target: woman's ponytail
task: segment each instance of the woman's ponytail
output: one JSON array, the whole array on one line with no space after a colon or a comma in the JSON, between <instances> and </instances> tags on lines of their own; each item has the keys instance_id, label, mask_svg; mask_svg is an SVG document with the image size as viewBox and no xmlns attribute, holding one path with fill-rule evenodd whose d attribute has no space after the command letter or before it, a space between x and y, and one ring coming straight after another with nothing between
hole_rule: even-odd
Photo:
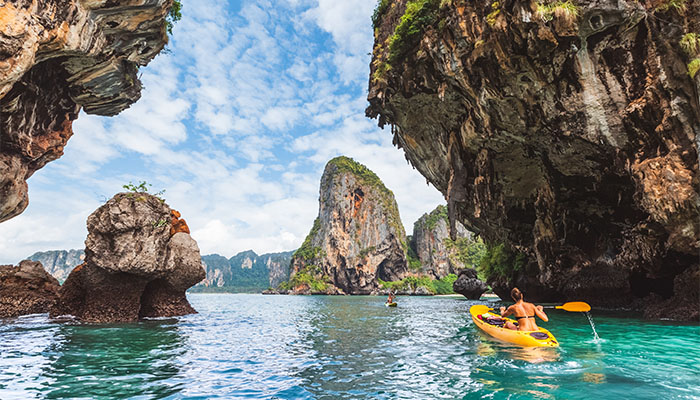
<instances>
[{"instance_id":1,"label":"woman's ponytail","mask_svg":"<svg viewBox=\"0 0 700 400\"><path fill-rule=\"evenodd\" d=\"M523 296L520 290L516 287L511 290L511 296L514 301L517 302L523 299Z\"/></svg>"}]
</instances>

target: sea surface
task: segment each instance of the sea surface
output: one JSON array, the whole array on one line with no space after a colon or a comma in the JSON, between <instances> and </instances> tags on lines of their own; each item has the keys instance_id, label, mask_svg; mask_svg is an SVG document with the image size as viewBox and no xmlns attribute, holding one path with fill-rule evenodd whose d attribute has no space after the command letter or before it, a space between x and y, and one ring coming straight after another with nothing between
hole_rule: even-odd
<instances>
[{"instance_id":1,"label":"sea surface","mask_svg":"<svg viewBox=\"0 0 700 400\"><path fill-rule=\"evenodd\" d=\"M543 323L562 343L559 349L520 348L500 343L476 331L467 314L468 307L477 302L455 297L398 297L398 308L385 308L383 297L273 296L234 294L193 294L188 297L200 314L121 325L91 325L53 322L44 314L0 321L0 399L163 399L545 399L700 399L700 325L645 321L628 314L593 311L592 317L601 340L596 342L585 315L551 310L549 323Z\"/></svg>"}]
</instances>

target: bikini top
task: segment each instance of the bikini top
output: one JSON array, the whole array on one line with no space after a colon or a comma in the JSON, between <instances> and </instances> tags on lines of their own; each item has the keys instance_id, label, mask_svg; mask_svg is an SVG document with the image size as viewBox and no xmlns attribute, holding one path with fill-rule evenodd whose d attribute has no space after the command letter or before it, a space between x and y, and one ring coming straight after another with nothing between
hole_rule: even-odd
<instances>
[{"instance_id":1,"label":"bikini top","mask_svg":"<svg viewBox=\"0 0 700 400\"><path fill-rule=\"evenodd\" d=\"M515 317L517 320L522 319L533 318L534 320L535 316L534 315L532 316L519 316L521 317L515 316Z\"/></svg>"}]
</instances>

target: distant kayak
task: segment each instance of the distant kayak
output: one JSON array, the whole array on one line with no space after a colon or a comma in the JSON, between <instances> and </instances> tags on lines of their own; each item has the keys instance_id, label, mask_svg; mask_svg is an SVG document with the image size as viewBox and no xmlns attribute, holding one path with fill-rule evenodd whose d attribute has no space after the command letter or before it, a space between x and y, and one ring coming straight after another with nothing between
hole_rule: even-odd
<instances>
[{"instance_id":1,"label":"distant kayak","mask_svg":"<svg viewBox=\"0 0 700 400\"><path fill-rule=\"evenodd\" d=\"M470 308L470 314L475 325L484 332L497 339L518 345L528 347L558 347L559 344L555 337L547 330L540 327L538 331L520 331L508 329L503 327L504 323L509 320L512 324L518 321L502 317L485 305L475 305Z\"/></svg>"},{"instance_id":2,"label":"distant kayak","mask_svg":"<svg viewBox=\"0 0 700 400\"><path fill-rule=\"evenodd\" d=\"M385 306L388 307L397 307L397 303L395 302L391 302L393 303L385 303Z\"/></svg>"}]
</instances>

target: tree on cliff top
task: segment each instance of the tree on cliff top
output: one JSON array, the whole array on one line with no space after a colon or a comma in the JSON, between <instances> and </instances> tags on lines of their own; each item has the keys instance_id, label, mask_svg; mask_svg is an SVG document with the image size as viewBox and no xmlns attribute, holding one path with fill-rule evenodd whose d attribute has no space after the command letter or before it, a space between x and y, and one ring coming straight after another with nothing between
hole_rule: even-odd
<instances>
[{"instance_id":1,"label":"tree on cliff top","mask_svg":"<svg viewBox=\"0 0 700 400\"><path fill-rule=\"evenodd\" d=\"M179 21L182 17L181 11L182 9L182 5L180 0L173 0L172 6L168 11L165 22L167 31L169 35L173 34L172 30L175 22Z\"/></svg>"}]
</instances>

